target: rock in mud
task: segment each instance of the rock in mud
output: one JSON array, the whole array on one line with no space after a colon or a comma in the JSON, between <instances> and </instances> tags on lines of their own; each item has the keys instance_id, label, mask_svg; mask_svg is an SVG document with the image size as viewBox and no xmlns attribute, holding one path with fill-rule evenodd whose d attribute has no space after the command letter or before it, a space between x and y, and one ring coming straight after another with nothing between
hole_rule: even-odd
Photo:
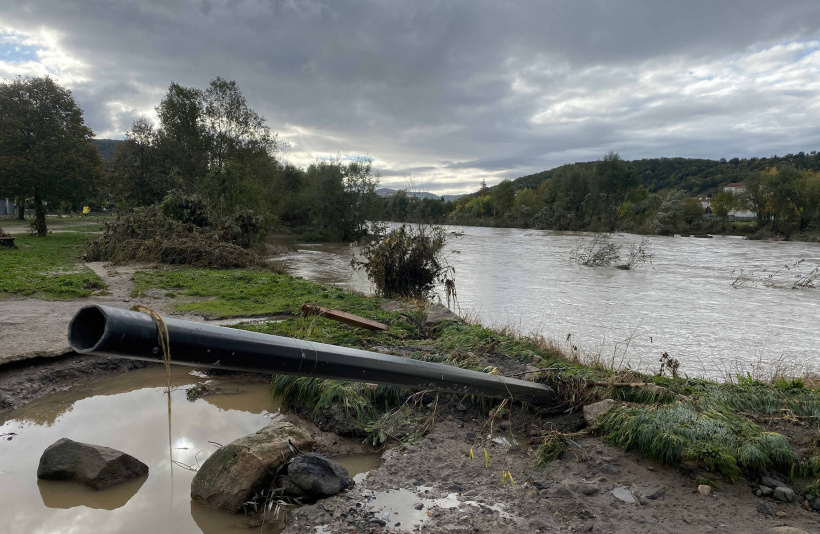
<instances>
[{"instance_id":1,"label":"rock in mud","mask_svg":"<svg viewBox=\"0 0 820 534\"><path fill-rule=\"evenodd\" d=\"M282 421L275 421L253 434L240 438L219 449L205 461L193 479L191 487L191 498L212 508L235 512L240 511L242 504L252 498L254 493L270 485L278 469L293 456L289 440L296 449L309 450L314 446L311 436L306 432L289 423Z\"/></svg>"},{"instance_id":2,"label":"rock in mud","mask_svg":"<svg viewBox=\"0 0 820 534\"><path fill-rule=\"evenodd\" d=\"M583 416L588 426L593 426L596 419L611 409L615 402L613 399L606 399L593 404L587 405L583 407Z\"/></svg>"},{"instance_id":3,"label":"rock in mud","mask_svg":"<svg viewBox=\"0 0 820 534\"><path fill-rule=\"evenodd\" d=\"M624 502L631 504L636 504L637 502L633 495L627 488L623 487L619 487L609 492L618 499Z\"/></svg>"},{"instance_id":4,"label":"rock in mud","mask_svg":"<svg viewBox=\"0 0 820 534\"><path fill-rule=\"evenodd\" d=\"M315 453L306 453L297 457L288 464L287 477L290 484L298 487L303 495L312 499L320 499L334 495L354 485L347 470L337 462Z\"/></svg>"},{"instance_id":5,"label":"rock in mud","mask_svg":"<svg viewBox=\"0 0 820 534\"><path fill-rule=\"evenodd\" d=\"M94 489L102 489L146 475L149 470L148 466L132 456L112 448L77 442L66 438L62 438L47 448L41 456L37 472L38 478L52 480L76 480Z\"/></svg>"},{"instance_id":6,"label":"rock in mud","mask_svg":"<svg viewBox=\"0 0 820 534\"><path fill-rule=\"evenodd\" d=\"M790 503L794 501L796 497L795 492L790 488L785 486L781 486L774 489L773 496L776 500Z\"/></svg>"}]
</instances>

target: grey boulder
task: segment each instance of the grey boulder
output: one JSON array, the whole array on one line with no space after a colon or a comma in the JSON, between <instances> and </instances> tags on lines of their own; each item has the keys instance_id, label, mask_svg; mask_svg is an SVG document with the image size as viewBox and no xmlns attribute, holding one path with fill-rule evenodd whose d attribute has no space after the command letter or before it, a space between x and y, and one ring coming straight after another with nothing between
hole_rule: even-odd
<instances>
[{"instance_id":1,"label":"grey boulder","mask_svg":"<svg viewBox=\"0 0 820 534\"><path fill-rule=\"evenodd\" d=\"M593 426L598 418L610 410L614 406L615 402L613 399L606 399L599 402L584 406L583 409L583 416L588 426Z\"/></svg>"},{"instance_id":2,"label":"grey boulder","mask_svg":"<svg viewBox=\"0 0 820 534\"><path fill-rule=\"evenodd\" d=\"M238 439L220 448L205 461L195 475L191 487L191 497L209 507L234 512L240 511L243 503L249 501L255 493L268 487L272 482L279 468L293 456L293 451L289 445L301 450L310 450L314 442L308 433L287 422L275 421L257 432Z\"/></svg>"},{"instance_id":3,"label":"grey boulder","mask_svg":"<svg viewBox=\"0 0 820 534\"><path fill-rule=\"evenodd\" d=\"M148 466L130 455L112 448L77 442L66 438L62 438L47 448L41 456L37 472L37 478L52 480L76 480L96 490L105 488L146 475L149 470Z\"/></svg>"},{"instance_id":4,"label":"grey boulder","mask_svg":"<svg viewBox=\"0 0 820 534\"><path fill-rule=\"evenodd\" d=\"M304 453L291 461L288 465L288 472L287 477L290 484L299 488L302 494L313 499L325 498L336 494L354 485L347 470L337 462L314 453Z\"/></svg>"}]
</instances>

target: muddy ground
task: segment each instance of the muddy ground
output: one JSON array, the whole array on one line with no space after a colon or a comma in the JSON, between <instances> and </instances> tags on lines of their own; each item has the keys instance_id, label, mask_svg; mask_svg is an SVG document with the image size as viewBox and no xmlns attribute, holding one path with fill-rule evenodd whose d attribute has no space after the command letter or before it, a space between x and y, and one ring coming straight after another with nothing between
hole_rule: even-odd
<instances>
[{"instance_id":1,"label":"muddy ground","mask_svg":"<svg viewBox=\"0 0 820 534\"><path fill-rule=\"evenodd\" d=\"M742 480L732 485L710 476L717 488L707 496L697 492L696 472L680 471L610 447L597 437L578 438L560 457L543 470L533 469L533 439L551 424L563 431L575 431L585 426L579 414L535 414L514 409L508 421L492 421L494 442L489 440L490 428L486 415L474 408L443 396L431 431L418 444L384 450L383 464L354 488L342 494L292 511L285 533L389 533L410 532L445 533L492 532L497 534L539 532L653 533L751 532L820 533L820 513L804 509L800 503L779 503L768 497L755 497L752 483ZM97 301L121 307L131 306L129 272L94 264L112 290L109 296L65 303L28 299L7 299L0 302L0 414L32 400L106 374L125 372L149 364L131 361L66 354L64 338L68 320L84 303ZM317 449L329 454L352 452L349 440L335 437L332 419L316 419L317 426L302 422L318 439ZM169 302L148 296L136 299L167 314ZM34 357L39 352L53 357ZM485 463L484 447L490 460Z\"/></svg>"}]
</instances>

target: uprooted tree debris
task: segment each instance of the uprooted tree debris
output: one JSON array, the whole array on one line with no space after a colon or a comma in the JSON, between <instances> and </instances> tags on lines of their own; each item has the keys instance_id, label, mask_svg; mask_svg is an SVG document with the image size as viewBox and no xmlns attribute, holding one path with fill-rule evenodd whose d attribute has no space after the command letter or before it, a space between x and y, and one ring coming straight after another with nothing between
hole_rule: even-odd
<instances>
[{"instance_id":1,"label":"uprooted tree debris","mask_svg":"<svg viewBox=\"0 0 820 534\"><path fill-rule=\"evenodd\" d=\"M220 217L210 210L204 200L196 196L186 196L177 191L172 191L161 203L137 210L127 215L118 215L114 221L106 223L103 235L97 240L90 243L85 255L86 261L107 261L117 265L132 262L158 263L199 267L230 268L263 267L269 265L252 249L261 242L263 232L260 219L249 212L240 212L228 218Z\"/></svg>"}]
</instances>

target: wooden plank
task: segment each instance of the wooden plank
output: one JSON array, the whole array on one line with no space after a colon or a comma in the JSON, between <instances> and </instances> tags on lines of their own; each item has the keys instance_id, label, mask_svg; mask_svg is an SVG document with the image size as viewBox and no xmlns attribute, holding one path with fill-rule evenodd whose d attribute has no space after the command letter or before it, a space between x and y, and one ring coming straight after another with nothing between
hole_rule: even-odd
<instances>
[{"instance_id":1,"label":"wooden plank","mask_svg":"<svg viewBox=\"0 0 820 534\"><path fill-rule=\"evenodd\" d=\"M386 330L390 329L387 325L348 313L319 306L310 304L304 304L300 311L306 315L317 315L325 317L329 319L337 321L354 326L371 330Z\"/></svg>"}]
</instances>

